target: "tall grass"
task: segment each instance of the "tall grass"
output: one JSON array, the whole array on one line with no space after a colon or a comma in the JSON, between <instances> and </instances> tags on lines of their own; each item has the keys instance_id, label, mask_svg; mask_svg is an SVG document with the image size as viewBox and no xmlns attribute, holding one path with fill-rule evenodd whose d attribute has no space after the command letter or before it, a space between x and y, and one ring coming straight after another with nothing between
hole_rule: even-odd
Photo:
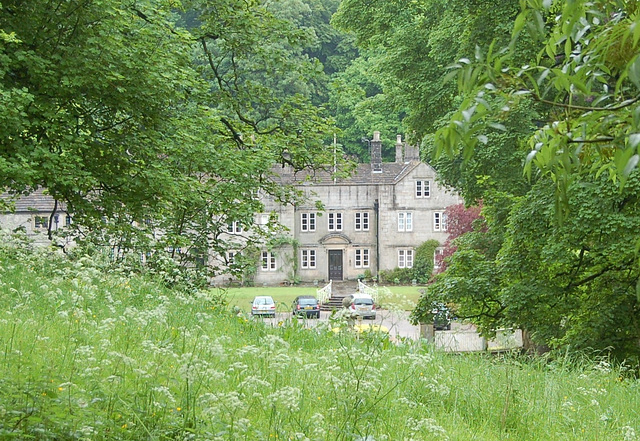
<instances>
[{"instance_id":1,"label":"tall grass","mask_svg":"<svg viewBox=\"0 0 640 441\"><path fill-rule=\"evenodd\" d=\"M51 255L27 254L19 256L0 250L0 439L75 440L574 440L637 440L640 427L640 382L602 360L577 363L566 358L552 363L512 356L450 355L436 352L429 345L412 341L391 342L383 335L355 336L348 332L335 334L330 325L308 328L296 319L271 327L242 314L232 314L212 293L172 291L150 279L103 273L90 258L68 264Z\"/></svg>"}]
</instances>

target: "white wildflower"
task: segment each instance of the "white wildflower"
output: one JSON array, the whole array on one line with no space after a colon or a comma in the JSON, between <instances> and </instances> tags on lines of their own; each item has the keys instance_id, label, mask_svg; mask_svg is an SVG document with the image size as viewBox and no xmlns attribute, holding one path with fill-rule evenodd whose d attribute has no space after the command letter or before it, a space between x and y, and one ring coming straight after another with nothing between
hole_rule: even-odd
<instances>
[{"instance_id":1,"label":"white wildflower","mask_svg":"<svg viewBox=\"0 0 640 441\"><path fill-rule=\"evenodd\" d=\"M299 404L301 396L301 391L297 387L286 386L282 388L277 390L271 394L267 398L268 402L272 403L276 406L279 406L284 408L291 412L295 412L299 410Z\"/></svg>"},{"instance_id":2,"label":"white wildflower","mask_svg":"<svg viewBox=\"0 0 640 441\"><path fill-rule=\"evenodd\" d=\"M633 427L629 426L623 426L622 429L623 437L623 441L636 441L638 440L635 429Z\"/></svg>"}]
</instances>

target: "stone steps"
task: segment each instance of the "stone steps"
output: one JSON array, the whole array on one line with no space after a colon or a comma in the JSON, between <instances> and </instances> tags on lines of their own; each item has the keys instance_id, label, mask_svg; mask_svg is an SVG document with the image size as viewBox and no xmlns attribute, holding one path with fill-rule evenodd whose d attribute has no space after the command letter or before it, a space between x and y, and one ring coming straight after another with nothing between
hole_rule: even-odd
<instances>
[{"instance_id":1,"label":"stone steps","mask_svg":"<svg viewBox=\"0 0 640 441\"><path fill-rule=\"evenodd\" d=\"M332 284L332 297L327 300L326 302L321 305L321 310L326 311L337 310L342 309L342 302L345 297L350 294L357 292L357 281L342 281L336 282L335 280Z\"/></svg>"}]
</instances>

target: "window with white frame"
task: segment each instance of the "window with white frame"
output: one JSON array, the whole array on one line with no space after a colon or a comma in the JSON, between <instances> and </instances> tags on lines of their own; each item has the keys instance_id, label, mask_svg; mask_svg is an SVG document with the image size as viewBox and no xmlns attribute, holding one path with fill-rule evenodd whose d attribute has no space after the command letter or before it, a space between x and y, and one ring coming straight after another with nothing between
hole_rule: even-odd
<instances>
[{"instance_id":1,"label":"window with white frame","mask_svg":"<svg viewBox=\"0 0 640 441\"><path fill-rule=\"evenodd\" d=\"M338 212L333 212L335 213L329 213L328 216L328 230L331 231L342 231L342 213Z\"/></svg>"},{"instance_id":2,"label":"window with white frame","mask_svg":"<svg viewBox=\"0 0 640 441\"><path fill-rule=\"evenodd\" d=\"M312 249L301 249L301 269L316 269L316 250Z\"/></svg>"},{"instance_id":3,"label":"window with white frame","mask_svg":"<svg viewBox=\"0 0 640 441\"><path fill-rule=\"evenodd\" d=\"M430 181L428 180L417 180L416 183L416 198L426 198L430 197Z\"/></svg>"},{"instance_id":4,"label":"window with white frame","mask_svg":"<svg viewBox=\"0 0 640 441\"><path fill-rule=\"evenodd\" d=\"M261 269L264 271L275 271L277 267L276 264L276 256L272 253L267 251L263 251L262 254L262 264Z\"/></svg>"},{"instance_id":5,"label":"window with white frame","mask_svg":"<svg viewBox=\"0 0 640 441\"><path fill-rule=\"evenodd\" d=\"M398 268L413 268L413 249L399 249L398 252Z\"/></svg>"},{"instance_id":6,"label":"window with white frame","mask_svg":"<svg viewBox=\"0 0 640 441\"><path fill-rule=\"evenodd\" d=\"M316 213L301 213L301 231L305 231L312 232L316 230Z\"/></svg>"},{"instance_id":7,"label":"window with white frame","mask_svg":"<svg viewBox=\"0 0 640 441\"><path fill-rule=\"evenodd\" d=\"M367 212L356 212L355 215L355 230L358 231L369 231L369 213Z\"/></svg>"},{"instance_id":8,"label":"window with white frame","mask_svg":"<svg viewBox=\"0 0 640 441\"><path fill-rule=\"evenodd\" d=\"M441 267L444 251L442 248L437 248L434 252L434 266L433 264L434 269L438 269Z\"/></svg>"},{"instance_id":9,"label":"window with white frame","mask_svg":"<svg viewBox=\"0 0 640 441\"><path fill-rule=\"evenodd\" d=\"M441 211L439 212L434 212L434 231L447 231L447 222L446 213Z\"/></svg>"},{"instance_id":10,"label":"window with white frame","mask_svg":"<svg viewBox=\"0 0 640 441\"><path fill-rule=\"evenodd\" d=\"M369 254L370 256L369 249L355 249L355 267L358 268L368 268L370 265Z\"/></svg>"},{"instance_id":11,"label":"window with white frame","mask_svg":"<svg viewBox=\"0 0 640 441\"><path fill-rule=\"evenodd\" d=\"M228 251L227 254L227 264L229 265L233 264L236 257L237 253L236 251Z\"/></svg>"},{"instance_id":12,"label":"window with white frame","mask_svg":"<svg viewBox=\"0 0 640 441\"><path fill-rule=\"evenodd\" d=\"M241 223L237 221L228 221L227 226L227 232L233 234L237 234L242 232L243 228Z\"/></svg>"},{"instance_id":13,"label":"window with white frame","mask_svg":"<svg viewBox=\"0 0 640 441\"><path fill-rule=\"evenodd\" d=\"M402 212L398 213L398 231L402 232L405 231L407 232L412 231L412 212Z\"/></svg>"}]
</instances>

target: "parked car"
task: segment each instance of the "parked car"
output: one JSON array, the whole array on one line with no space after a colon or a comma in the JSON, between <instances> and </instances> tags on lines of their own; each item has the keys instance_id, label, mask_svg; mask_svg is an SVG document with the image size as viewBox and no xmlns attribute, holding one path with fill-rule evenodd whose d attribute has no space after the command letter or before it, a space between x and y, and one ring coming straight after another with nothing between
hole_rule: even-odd
<instances>
[{"instance_id":1,"label":"parked car","mask_svg":"<svg viewBox=\"0 0 640 441\"><path fill-rule=\"evenodd\" d=\"M251 302L251 312L252 316L266 316L275 317L276 313L276 304L271 296L256 296Z\"/></svg>"},{"instance_id":2,"label":"parked car","mask_svg":"<svg viewBox=\"0 0 640 441\"><path fill-rule=\"evenodd\" d=\"M372 297L366 294L355 293L347 296L343 299L343 305L350 313L352 317L358 317L374 319L376 318L376 306Z\"/></svg>"},{"instance_id":3,"label":"parked car","mask_svg":"<svg viewBox=\"0 0 640 441\"><path fill-rule=\"evenodd\" d=\"M434 330L451 330L451 313L449 309L446 305L442 304L437 304L432 311L434 319Z\"/></svg>"},{"instance_id":4,"label":"parked car","mask_svg":"<svg viewBox=\"0 0 640 441\"><path fill-rule=\"evenodd\" d=\"M303 295L295 298L292 304L292 316L299 316L320 318L320 304L317 298L313 296L309 295Z\"/></svg>"}]
</instances>

